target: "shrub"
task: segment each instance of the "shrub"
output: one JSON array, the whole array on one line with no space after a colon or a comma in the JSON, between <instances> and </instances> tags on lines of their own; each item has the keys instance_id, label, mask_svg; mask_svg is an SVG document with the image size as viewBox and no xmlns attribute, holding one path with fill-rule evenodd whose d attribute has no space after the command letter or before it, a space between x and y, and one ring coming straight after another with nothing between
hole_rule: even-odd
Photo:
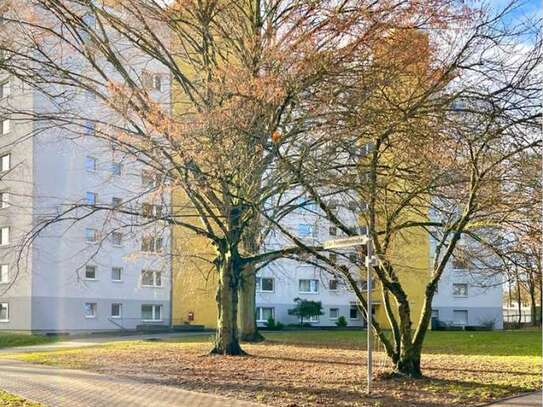
<instances>
[{"instance_id":1,"label":"shrub","mask_svg":"<svg viewBox=\"0 0 543 407\"><path fill-rule=\"evenodd\" d=\"M340 316L336 322L336 326L340 328L347 327L347 322L344 316Z\"/></svg>"},{"instance_id":2,"label":"shrub","mask_svg":"<svg viewBox=\"0 0 543 407\"><path fill-rule=\"evenodd\" d=\"M273 319L275 318L270 317L266 322L267 329L268 328L272 330L281 330L285 327L284 326L281 322L277 321L277 322Z\"/></svg>"}]
</instances>

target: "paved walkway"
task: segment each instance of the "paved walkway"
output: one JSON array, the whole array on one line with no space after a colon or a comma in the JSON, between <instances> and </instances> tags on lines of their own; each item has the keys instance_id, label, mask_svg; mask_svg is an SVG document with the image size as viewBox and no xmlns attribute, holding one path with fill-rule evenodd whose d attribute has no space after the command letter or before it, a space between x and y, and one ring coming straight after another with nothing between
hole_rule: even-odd
<instances>
[{"instance_id":1,"label":"paved walkway","mask_svg":"<svg viewBox=\"0 0 543 407\"><path fill-rule=\"evenodd\" d=\"M212 395L187 391L175 387L156 384L150 384L83 371L29 364L20 361L0 360L0 388L24 398L55 407L162 407L186 406L197 407L264 407L260 404L234 400Z\"/></svg>"},{"instance_id":2,"label":"paved walkway","mask_svg":"<svg viewBox=\"0 0 543 407\"><path fill-rule=\"evenodd\" d=\"M542 392L535 392L530 394L518 397L511 398L487 405L494 407L539 407L543 406L543 397Z\"/></svg>"},{"instance_id":3,"label":"paved walkway","mask_svg":"<svg viewBox=\"0 0 543 407\"><path fill-rule=\"evenodd\" d=\"M167 339L191 336L211 335L211 333L203 332L187 332L183 333L163 333L139 335L113 336L92 336L74 339L68 339L48 344L15 347L1 348L0 350L0 354L26 353L29 352L45 352L63 349L67 349L87 347L102 345L113 342L160 339Z\"/></svg>"}]
</instances>

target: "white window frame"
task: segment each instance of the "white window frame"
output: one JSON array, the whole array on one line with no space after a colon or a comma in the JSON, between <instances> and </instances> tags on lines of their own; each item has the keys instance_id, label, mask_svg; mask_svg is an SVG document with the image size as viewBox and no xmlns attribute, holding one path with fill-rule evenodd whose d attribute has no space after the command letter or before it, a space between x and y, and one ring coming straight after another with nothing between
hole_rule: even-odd
<instances>
[{"instance_id":1,"label":"white window frame","mask_svg":"<svg viewBox=\"0 0 543 407\"><path fill-rule=\"evenodd\" d=\"M122 232L112 232L111 235L111 241L113 246L117 247L121 247L123 244L123 239L124 237ZM116 242L116 239L113 237L120 237L119 242Z\"/></svg>"},{"instance_id":2,"label":"white window frame","mask_svg":"<svg viewBox=\"0 0 543 407\"><path fill-rule=\"evenodd\" d=\"M86 265L85 268L85 275L84 279L88 281L96 281L97 279L97 266L95 265ZM93 270L94 268L94 277L87 277L87 270L92 268Z\"/></svg>"},{"instance_id":3,"label":"white window frame","mask_svg":"<svg viewBox=\"0 0 543 407\"><path fill-rule=\"evenodd\" d=\"M453 324L456 326L464 326L469 324L469 311L466 309L453 309ZM465 323L457 323L456 319L455 318L455 313L461 313L465 315L466 316Z\"/></svg>"},{"instance_id":4,"label":"white window frame","mask_svg":"<svg viewBox=\"0 0 543 407\"><path fill-rule=\"evenodd\" d=\"M469 296L469 287L467 283L453 283L452 286L452 293L453 297L460 298L465 298ZM455 291L456 286L465 286L465 294L457 294Z\"/></svg>"},{"instance_id":5,"label":"white window frame","mask_svg":"<svg viewBox=\"0 0 543 407\"><path fill-rule=\"evenodd\" d=\"M111 306L111 318L114 319L121 319L122 317L122 303L112 303ZM113 307L117 304L119 313L116 315L113 314Z\"/></svg>"},{"instance_id":6,"label":"white window frame","mask_svg":"<svg viewBox=\"0 0 543 407\"><path fill-rule=\"evenodd\" d=\"M10 227L8 226L1 226L0 229L0 246L8 246L10 243Z\"/></svg>"},{"instance_id":7,"label":"white window frame","mask_svg":"<svg viewBox=\"0 0 543 407\"><path fill-rule=\"evenodd\" d=\"M9 265L7 264L0 264L0 284L5 284L9 283Z\"/></svg>"},{"instance_id":8,"label":"white window frame","mask_svg":"<svg viewBox=\"0 0 543 407\"><path fill-rule=\"evenodd\" d=\"M122 174L122 163L118 162L112 162L111 165L111 172L113 176L121 176Z\"/></svg>"},{"instance_id":9,"label":"white window frame","mask_svg":"<svg viewBox=\"0 0 543 407\"><path fill-rule=\"evenodd\" d=\"M84 304L84 315L86 319L96 319L97 313L97 303L93 303L89 302ZM90 310L94 311L92 315L88 315L87 312L87 306L90 306Z\"/></svg>"},{"instance_id":10,"label":"white window frame","mask_svg":"<svg viewBox=\"0 0 543 407\"><path fill-rule=\"evenodd\" d=\"M329 319L332 320L337 320L339 317L339 308L335 307L336 308L329 308ZM332 312L333 310L336 311L336 317L332 316Z\"/></svg>"},{"instance_id":11,"label":"white window frame","mask_svg":"<svg viewBox=\"0 0 543 407\"><path fill-rule=\"evenodd\" d=\"M318 294L319 292L319 280L317 279L299 279L298 282L298 292L301 294ZM301 288L301 282L304 281L309 281L309 285L310 291L302 291ZM317 290L312 290L313 287L317 288L315 289Z\"/></svg>"},{"instance_id":12,"label":"white window frame","mask_svg":"<svg viewBox=\"0 0 543 407\"><path fill-rule=\"evenodd\" d=\"M162 311L163 306L160 304L142 304L141 307L141 320L144 322L162 322L163 320L163 309ZM147 307L145 306L152 307L152 312L151 310L152 318L153 319L144 319L143 314L143 307ZM159 319L156 319L156 310L159 309L160 317Z\"/></svg>"},{"instance_id":13,"label":"white window frame","mask_svg":"<svg viewBox=\"0 0 543 407\"><path fill-rule=\"evenodd\" d=\"M256 280L256 288L257 292L268 293L273 293L275 290L275 279L272 277L257 277ZM272 290L264 290L262 284L262 280L264 280L264 279L273 281L272 282Z\"/></svg>"},{"instance_id":14,"label":"white window frame","mask_svg":"<svg viewBox=\"0 0 543 407\"><path fill-rule=\"evenodd\" d=\"M275 319L275 307L261 306L256 308L256 314L257 312L256 318L256 322L262 322L260 323L266 322L269 320L267 319L263 319L263 311L264 309L268 309L271 310L271 318Z\"/></svg>"},{"instance_id":15,"label":"white window frame","mask_svg":"<svg viewBox=\"0 0 543 407\"><path fill-rule=\"evenodd\" d=\"M87 243L96 244L99 240L99 232L97 229L91 228L85 228L85 240ZM89 237L88 234L89 231L93 231L94 233L94 240L89 240L88 237Z\"/></svg>"},{"instance_id":16,"label":"white window frame","mask_svg":"<svg viewBox=\"0 0 543 407\"><path fill-rule=\"evenodd\" d=\"M9 207L9 192L7 191L0 191L0 209L4 209Z\"/></svg>"},{"instance_id":17,"label":"white window frame","mask_svg":"<svg viewBox=\"0 0 543 407\"><path fill-rule=\"evenodd\" d=\"M112 267L111 270L111 281L114 282L122 282L123 280L123 271L124 271L122 267ZM113 278L113 274L114 270L119 270L120 279L115 279Z\"/></svg>"},{"instance_id":18,"label":"white window frame","mask_svg":"<svg viewBox=\"0 0 543 407\"><path fill-rule=\"evenodd\" d=\"M356 304L352 304L352 302L349 306L349 319L352 320L360 320L361 318L361 314L359 306ZM356 308L357 313L357 317L356 318L352 318L351 315L351 310L354 308Z\"/></svg>"},{"instance_id":19,"label":"white window frame","mask_svg":"<svg viewBox=\"0 0 543 407\"><path fill-rule=\"evenodd\" d=\"M1 82L3 83L0 83L0 98L2 98L2 99L7 97L10 96L11 92L11 88L9 79L7 80Z\"/></svg>"},{"instance_id":20,"label":"white window frame","mask_svg":"<svg viewBox=\"0 0 543 407\"><path fill-rule=\"evenodd\" d=\"M0 155L0 172L5 172L10 170L11 168L11 153L5 153L7 154Z\"/></svg>"},{"instance_id":21,"label":"white window frame","mask_svg":"<svg viewBox=\"0 0 543 407\"><path fill-rule=\"evenodd\" d=\"M2 118L1 122L0 123L1 131L2 135L7 135L10 133L11 129L11 123L9 118Z\"/></svg>"},{"instance_id":22,"label":"white window frame","mask_svg":"<svg viewBox=\"0 0 543 407\"><path fill-rule=\"evenodd\" d=\"M160 288L163 287L163 282L164 280L162 275L162 271L156 270L143 270L142 269L140 278L142 287L156 288ZM152 277L153 281L152 285L148 285L143 282L144 281L143 277L145 273L152 273L153 279ZM157 276L160 275L160 285L157 284L158 279Z\"/></svg>"},{"instance_id":23,"label":"white window frame","mask_svg":"<svg viewBox=\"0 0 543 407\"><path fill-rule=\"evenodd\" d=\"M328 287L329 291L337 291L339 286L339 280L335 279L330 279L328 282ZM335 282L336 287L334 288L331 287L331 283L332 281L336 281Z\"/></svg>"},{"instance_id":24,"label":"white window frame","mask_svg":"<svg viewBox=\"0 0 543 407\"><path fill-rule=\"evenodd\" d=\"M98 194L97 193L88 191L85 196L85 200L88 206L89 205L95 206L97 202L98 198ZM93 199L88 199L91 198Z\"/></svg>"},{"instance_id":25,"label":"white window frame","mask_svg":"<svg viewBox=\"0 0 543 407\"><path fill-rule=\"evenodd\" d=\"M6 318L2 318L1 317L0 322L9 322L10 318L9 304L8 302L1 302L0 304L0 308L1 308L5 307L6 311Z\"/></svg>"},{"instance_id":26,"label":"white window frame","mask_svg":"<svg viewBox=\"0 0 543 407\"><path fill-rule=\"evenodd\" d=\"M88 173L89 172L93 173L97 171L97 159L94 157L90 156L86 156L84 166L85 164L85 169ZM92 161L92 168L89 168L88 163L91 163Z\"/></svg>"}]
</instances>

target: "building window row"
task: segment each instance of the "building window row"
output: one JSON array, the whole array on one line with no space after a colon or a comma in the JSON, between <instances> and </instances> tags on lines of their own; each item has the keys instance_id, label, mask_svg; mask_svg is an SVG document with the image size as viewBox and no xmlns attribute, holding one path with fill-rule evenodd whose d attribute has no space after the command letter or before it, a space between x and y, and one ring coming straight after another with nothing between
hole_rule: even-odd
<instances>
[{"instance_id":1,"label":"building window row","mask_svg":"<svg viewBox=\"0 0 543 407\"><path fill-rule=\"evenodd\" d=\"M163 319L162 305L152 304L143 304L141 307L141 319L145 322L161 322ZM94 302L89 302L84 304L84 316L88 319L95 319L98 314L98 304ZM123 317L123 303L111 303L110 318L119 319ZM2 310L1 306L5 304L0 304L0 319L2 315ZM6 319L7 317L7 303L6 306Z\"/></svg>"},{"instance_id":2,"label":"building window row","mask_svg":"<svg viewBox=\"0 0 543 407\"><path fill-rule=\"evenodd\" d=\"M142 287L162 287L163 285L162 272L154 270L141 270L141 283ZM85 265L85 280L89 280L91 281L98 280L98 273L96 265ZM111 267L111 282L122 282L124 270L120 267Z\"/></svg>"}]
</instances>

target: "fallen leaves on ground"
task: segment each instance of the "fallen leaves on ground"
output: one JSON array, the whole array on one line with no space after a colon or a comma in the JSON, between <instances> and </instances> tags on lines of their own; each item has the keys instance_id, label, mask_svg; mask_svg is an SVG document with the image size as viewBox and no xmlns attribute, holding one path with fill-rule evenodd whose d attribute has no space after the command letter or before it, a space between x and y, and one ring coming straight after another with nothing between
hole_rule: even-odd
<instances>
[{"instance_id":1,"label":"fallen leaves on ground","mask_svg":"<svg viewBox=\"0 0 543 407\"><path fill-rule=\"evenodd\" d=\"M374 392L371 398L366 396L366 360L364 351L267 343L243 345L249 356L241 357L208 356L209 345L205 343L159 343L131 342L90 349L36 354L26 357L28 361L88 369L103 373L145 381L179 386L189 390L218 394L234 398L255 401L274 406L441 406L473 405L498 398L541 388L541 362L537 357L501 356L424 355L422 368L427 378L419 380L377 378L374 383ZM376 353L374 370L377 375L390 370L383 353Z\"/></svg>"}]
</instances>

